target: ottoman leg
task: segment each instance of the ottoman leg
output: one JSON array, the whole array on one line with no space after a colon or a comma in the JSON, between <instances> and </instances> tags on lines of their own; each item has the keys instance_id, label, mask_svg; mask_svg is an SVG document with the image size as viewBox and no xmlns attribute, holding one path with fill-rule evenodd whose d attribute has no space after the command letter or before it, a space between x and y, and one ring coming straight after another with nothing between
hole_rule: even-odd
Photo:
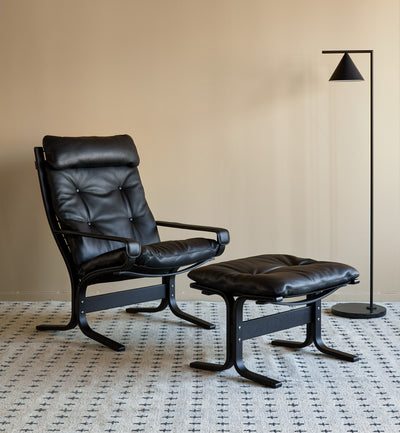
<instances>
[{"instance_id":1,"label":"ottoman leg","mask_svg":"<svg viewBox=\"0 0 400 433\"><path fill-rule=\"evenodd\" d=\"M234 366L236 370L241 376L265 386L276 388L280 387L283 383L251 371L245 367L243 359L243 339L238 335L243 325L242 316L243 318L243 305L246 299L242 297L235 301L233 297L223 293L219 293L223 298L226 305L226 359L224 364L220 364L198 361L190 363L190 367L194 368L212 371L220 371L228 369Z\"/></svg>"},{"instance_id":2,"label":"ottoman leg","mask_svg":"<svg viewBox=\"0 0 400 433\"><path fill-rule=\"evenodd\" d=\"M232 327L233 329L233 340L235 345L235 349L234 364L236 370L241 376L265 386L273 388L277 388L282 386L282 382L275 380L263 375L253 372L246 368L243 359L243 339L237 335L241 333L239 332L242 328L243 324L243 305L247 298L240 297L235 301L234 306L234 315L233 313L234 322Z\"/></svg>"},{"instance_id":3,"label":"ottoman leg","mask_svg":"<svg viewBox=\"0 0 400 433\"><path fill-rule=\"evenodd\" d=\"M233 320L232 316L234 301L233 297L226 295L223 293L219 293L222 298L224 299L226 307L226 358L224 364L220 364L214 363L197 361L190 363L190 367L200 369L211 371L222 371L231 368L234 364L233 357L233 353L234 347L232 334L233 326L232 327Z\"/></svg>"},{"instance_id":4,"label":"ottoman leg","mask_svg":"<svg viewBox=\"0 0 400 433\"><path fill-rule=\"evenodd\" d=\"M286 340L273 340L271 343L272 345L281 346L285 347L298 349L306 347L313 343L313 339L308 337L309 332L307 329L307 336L305 341L303 342L292 341ZM308 329L309 325L307 325Z\"/></svg>"},{"instance_id":5,"label":"ottoman leg","mask_svg":"<svg viewBox=\"0 0 400 433\"><path fill-rule=\"evenodd\" d=\"M315 320L311 327L312 328L314 344L321 352L339 359L347 361L354 362L359 360L359 356L346 353L346 352L339 351L335 349L327 347L324 343L322 339L321 332L321 301L317 301L313 306L314 310L314 314Z\"/></svg>"},{"instance_id":6,"label":"ottoman leg","mask_svg":"<svg viewBox=\"0 0 400 433\"><path fill-rule=\"evenodd\" d=\"M314 312L312 312L311 315L312 316L311 321L307 324L306 333L306 337L304 342L299 341L279 340L274 340L270 343L273 345L280 346L297 349L303 348L308 346L314 343L314 324L315 320L314 316ZM308 297L307 296L307 301L308 299L312 300Z\"/></svg>"},{"instance_id":7,"label":"ottoman leg","mask_svg":"<svg viewBox=\"0 0 400 433\"><path fill-rule=\"evenodd\" d=\"M307 324L307 335L304 342L298 342L279 340L274 340L271 344L295 348L306 347L312 343L322 352L340 359L353 362L359 360L358 356L353 355L330 348L325 345L321 336L321 300L316 301L311 299L307 307L249 320L243 321L243 306L247 299L243 296L236 299L221 292L214 291L214 294L220 294L226 302L226 361L222 364L197 361L190 363L190 367L212 371L221 371L234 366L237 372L243 377L265 386L273 388L278 388L283 384L279 381L249 370L245 365L243 358L243 341L249 339L296 326Z\"/></svg>"},{"instance_id":8,"label":"ottoman leg","mask_svg":"<svg viewBox=\"0 0 400 433\"><path fill-rule=\"evenodd\" d=\"M311 322L307 324L307 335L304 342L300 342L281 340L275 340L270 343L277 346L282 346L292 348L303 348L313 343L317 349L326 354L342 360L353 362L358 361L359 357L356 355L352 355L326 346L322 339L321 332L321 300L311 303L312 313L312 318Z\"/></svg>"}]
</instances>

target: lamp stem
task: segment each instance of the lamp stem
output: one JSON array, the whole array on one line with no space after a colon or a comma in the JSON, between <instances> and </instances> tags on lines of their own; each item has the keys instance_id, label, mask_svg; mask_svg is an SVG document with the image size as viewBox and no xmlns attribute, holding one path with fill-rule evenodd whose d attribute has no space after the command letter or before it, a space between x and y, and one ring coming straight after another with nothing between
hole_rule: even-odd
<instances>
[{"instance_id":1,"label":"lamp stem","mask_svg":"<svg viewBox=\"0 0 400 433\"><path fill-rule=\"evenodd\" d=\"M373 295L374 275L373 271L374 267L374 132L373 127L374 123L373 112L373 52L371 49L370 54L370 309L371 313L374 309L373 302Z\"/></svg>"}]
</instances>

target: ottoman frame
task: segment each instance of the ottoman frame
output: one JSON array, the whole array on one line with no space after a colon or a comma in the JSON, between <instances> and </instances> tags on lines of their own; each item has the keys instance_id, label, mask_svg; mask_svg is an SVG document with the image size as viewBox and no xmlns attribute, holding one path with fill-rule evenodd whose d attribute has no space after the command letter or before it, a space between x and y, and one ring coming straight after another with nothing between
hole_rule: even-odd
<instances>
[{"instance_id":1,"label":"ottoman frame","mask_svg":"<svg viewBox=\"0 0 400 433\"><path fill-rule=\"evenodd\" d=\"M352 362L358 361L359 357L327 347L324 343L321 336L321 300L344 285L341 285L308 295L303 300L291 302L283 302L283 298L262 298L243 296L233 296L217 289L203 286L197 283L192 283L190 287L201 290L204 295L221 295L226 305L226 359L224 364L197 361L190 364L192 368L214 371L220 371L234 367L239 374L244 377L265 386L276 388L281 386L282 382L249 370L244 364L243 355L243 341L253 338L302 325L307 325L306 337L304 342L277 340L272 341L272 345L294 348L303 348L313 343L321 352L339 359ZM253 300L262 304L269 303L290 306L305 306L249 320L243 320L243 305L248 300Z\"/></svg>"}]
</instances>

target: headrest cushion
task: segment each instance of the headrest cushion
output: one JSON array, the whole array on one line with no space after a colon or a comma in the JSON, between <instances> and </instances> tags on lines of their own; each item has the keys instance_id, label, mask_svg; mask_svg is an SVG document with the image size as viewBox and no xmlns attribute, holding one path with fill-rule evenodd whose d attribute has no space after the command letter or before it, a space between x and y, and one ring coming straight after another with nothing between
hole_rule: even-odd
<instances>
[{"instance_id":1,"label":"headrest cushion","mask_svg":"<svg viewBox=\"0 0 400 433\"><path fill-rule=\"evenodd\" d=\"M108 166L137 166L140 160L134 143L132 139L129 135L120 135L104 137L98 137L94 136L88 137L60 137L47 135L43 139L43 146L47 161L53 169L80 168Z\"/></svg>"}]
</instances>

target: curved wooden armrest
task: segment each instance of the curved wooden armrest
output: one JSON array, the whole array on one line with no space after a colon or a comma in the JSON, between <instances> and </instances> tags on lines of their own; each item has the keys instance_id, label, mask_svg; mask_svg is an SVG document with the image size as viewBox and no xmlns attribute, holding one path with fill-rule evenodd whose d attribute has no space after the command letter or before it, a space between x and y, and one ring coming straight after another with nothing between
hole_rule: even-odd
<instances>
[{"instance_id":1,"label":"curved wooden armrest","mask_svg":"<svg viewBox=\"0 0 400 433\"><path fill-rule=\"evenodd\" d=\"M155 221L158 226L170 227L173 228L191 230L211 232L216 233L217 237L217 240L220 245L226 245L230 242L229 234L228 230L221 228L214 227L189 224L175 222L159 221Z\"/></svg>"}]
</instances>

